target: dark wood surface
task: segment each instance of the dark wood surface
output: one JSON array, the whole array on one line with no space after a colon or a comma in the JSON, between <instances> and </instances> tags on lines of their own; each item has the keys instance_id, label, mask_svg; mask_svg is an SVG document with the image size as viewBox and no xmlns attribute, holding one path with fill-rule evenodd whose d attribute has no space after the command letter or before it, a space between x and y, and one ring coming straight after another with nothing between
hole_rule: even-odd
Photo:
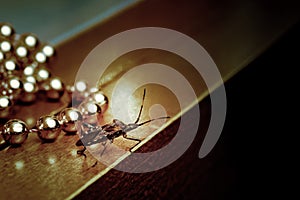
<instances>
[{"instance_id":1,"label":"dark wood surface","mask_svg":"<svg viewBox=\"0 0 300 200\"><path fill-rule=\"evenodd\" d=\"M196 138L192 145L184 155L174 163L163 169L151 173L133 174L112 170L81 193L74 199L265 199L276 198L287 199L293 198L291 177L295 176L291 172L292 166L288 163L294 163L294 159L291 155L290 138L296 132L289 127L293 120L291 115L295 114L294 107L298 103L294 100L298 89L296 69L300 66L299 56L297 50L300 44L300 23L288 33L262 55L225 84L228 101L228 111L225 126L219 141L211 153L203 159L198 159L198 152L207 127L210 110L210 102L208 98L199 103L201 114L200 127ZM179 122L175 122L164 131L146 144L139 151L146 152L159 148L167 143L172 138L172 134L176 131ZM187 132L190 127L186 127Z\"/></svg>"},{"instance_id":2,"label":"dark wood surface","mask_svg":"<svg viewBox=\"0 0 300 200\"><path fill-rule=\"evenodd\" d=\"M135 7L116 15L110 19L63 42L57 46L57 58L52 65L53 73L64 78L67 83L73 83L78 68L85 57L93 47L105 39L119 32L133 28L147 26L154 26L165 27L180 31L192 37L205 47L218 66L224 80L228 79L254 59L280 36L284 32L300 18L297 5L294 1L278 2L256 1L235 1L231 0L226 2L214 1L190 1L186 4L182 1L153 0L143 2ZM31 135L24 145L20 148L11 148L0 152L2 172L0 178L1 182L0 193L2 198L20 199L25 198L63 199L74 195L85 184L89 183L104 170L105 166L99 164L93 168L89 168L96 162L90 155L86 160L76 154L77 147L74 145L78 137L74 136L67 137L62 134L55 143L41 144L35 135ZM202 160L197 159L197 154L204 134L200 133L194 147L180 159L165 169L149 174L132 175L114 171L110 174L98 180L99 185L92 186L77 198L98 198L102 197L115 199L135 195L145 198L192 197L201 195L209 198L215 196L226 196L227 191L236 191L232 188L240 184L234 180L239 179L240 175L236 169L237 161L224 158L231 155L227 152L233 151L228 143L216 147L213 154ZM24 112L35 117L50 112L52 106L45 109L30 109ZM246 96L244 102L248 98L257 96L259 85L249 93L238 87L232 94L238 94L244 91ZM172 137L169 133L176 129L176 124L164 133L166 137L158 138L159 142ZM253 75L245 82L252 83L254 75L260 75L260 68L251 74ZM250 124L245 124L247 130L254 122L250 117L245 119ZM206 103L201 103L204 115L208 116ZM238 122L234 123L229 126L244 122L244 117L237 116ZM284 91L278 83L275 88L280 88L279 96L283 95ZM238 108L238 114L243 114L243 107ZM135 54L138 63L142 54ZM16 165L21 163L23 169L16 169ZM256 112L255 107L250 107L248 111ZM271 76L279 77L281 71L277 70L277 74ZM199 88L199 96L206 89ZM199 182L193 182L194 178L203 180ZM238 105L239 101L227 105ZM148 147L159 147L148 143ZM203 126L201 130L205 130L205 120ZM164 58L159 53L157 58ZM245 146L250 149L256 149L250 146ZM281 55L273 56L279 59ZM250 138L255 141L250 132ZM241 152L237 157L243 157ZM226 121L233 121L229 117ZM216 179L209 179L212 175Z\"/></svg>"}]
</instances>

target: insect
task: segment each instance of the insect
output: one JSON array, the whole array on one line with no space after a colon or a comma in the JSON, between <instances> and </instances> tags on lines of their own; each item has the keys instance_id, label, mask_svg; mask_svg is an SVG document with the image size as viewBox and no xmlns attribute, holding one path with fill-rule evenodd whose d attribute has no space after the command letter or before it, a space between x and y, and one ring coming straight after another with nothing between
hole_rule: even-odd
<instances>
[{"instance_id":1,"label":"insect","mask_svg":"<svg viewBox=\"0 0 300 200\"><path fill-rule=\"evenodd\" d=\"M84 146L83 149L77 151L77 154L82 155L86 157L85 153L84 153L86 149L86 146L90 146L94 144L102 143L106 143L107 141L111 141L111 143L113 142L115 138L117 138L121 136L126 139L129 140L137 141L138 143L134 145L134 146L130 148L130 151L141 142L141 140L136 138L132 138L127 136L127 133L141 126L156 120L171 118L169 116L152 119L139 123L138 123L140 119L144 104L145 97L146 93L146 89L144 89L143 98L142 97L142 102L137 119L132 123L126 124L123 122L117 119L113 119L113 122L109 124L106 124L102 126L93 126L87 123L82 124L83 128L87 128L89 130L87 131L86 131L81 134L81 138L76 142L76 146Z\"/></svg>"}]
</instances>

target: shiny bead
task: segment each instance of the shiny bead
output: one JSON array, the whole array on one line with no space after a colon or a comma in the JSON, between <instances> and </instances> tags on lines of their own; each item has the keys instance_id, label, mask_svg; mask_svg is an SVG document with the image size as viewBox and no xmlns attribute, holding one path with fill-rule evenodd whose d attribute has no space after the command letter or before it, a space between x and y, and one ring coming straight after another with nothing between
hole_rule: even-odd
<instances>
[{"instance_id":1,"label":"shiny bead","mask_svg":"<svg viewBox=\"0 0 300 200\"><path fill-rule=\"evenodd\" d=\"M23 86L21 81L18 77L14 76L13 76L9 78L8 81L8 87L13 90L17 90L22 88L22 86Z\"/></svg>"},{"instance_id":2,"label":"shiny bead","mask_svg":"<svg viewBox=\"0 0 300 200\"><path fill-rule=\"evenodd\" d=\"M12 108L12 102L8 96L0 96L0 118L5 118L9 116L10 114L10 112Z\"/></svg>"},{"instance_id":3,"label":"shiny bead","mask_svg":"<svg viewBox=\"0 0 300 200\"><path fill-rule=\"evenodd\" d=\"M10 52L12 50L12 46L11 42L7 40L3 40L2 42L1 40L0 46L0 50L5 53L8 52Z\"/></svg>"},{"instance_id":4,"label":"shiny bead","mask_svg":"<svg viewBox=\"0 0 300 200\"><path fill-rule=\"evenodd\" d=\"M62 81L58 78L51 78L48 83L49 88L46 88L46 95L48 99L53 100L59 100L62 95L64 94L65 88L65 87Z\"/></svg>"},{"instance_id":5,"label":"shiny bead","mask_svg":"<svg viewBox=\"0 0 300 200\"><path fill-rule=\"evenodd\" d=\"M34 70L34 77L35 77L37 82L42 82L48 80L50 78L51 74L47 68L42 66L38 67Z\"/></svg>"},{"instance_id":6,"label":"shiny bead","mask_svg":"<svg viewBox=\"0 0 300 200\"><path fill-rule=\"evenodd\" d=\"M19 78L15 76L10 76L12 77L9 77L7 81L8 85L8 90L11 91L11 95L13 96L13 99L18 99L23 87L23 84Z\"/></svg>"},{"instance_id":7,"label":"shiny bead","mask_svg":"<svg viewBox=\"0 0 300 200\"><path fill-rule=\"evenodd\" d=\"M18 45L20 46L15 47L15 53L14 51L15 56L19 62L23 63L27 63L28 61L28 57L29 53L28 49L24 46L22 45Z\"/></svg>"},{"instance_id":8,"label":"shiny bead","mask_svg":"<svg viewBox=\"0 0 300 200\"><path fill-rule=\"evenodd\" d=\"M4 37L9 37L13 35L14 34L14 30L12 26L9 24L5 23L1 23L0 26L0 35Z\"/></svg>"},{"instance_id":9,"label":"shiny bead","mask_svg":"<svg viewBox=\"0 0 300 200\"><path fill-rule=\"evenodd\" d=\"M22 58L27 56L28 52L26 48L27 47L21 46L20 46L16 48L16 54L17 56Z\"/></svg>"},{"instance_id":10,"label":"shiny bead","mask_svg":"<svg viewBox=\"0 0 300 200\"><path fill-rule=\"evenodd\" d=\"M79 109L82 114L83 118L83 121L90 124L98 124L102 116L101 107L99 105L92 102L82 102L84 103L80 104Z\"/></svg>"},{"instance_id":11,"label":"shiny bead","mask_svg":"<svg viewBox=\"0 0 300 200\"><path fill-rule=\"evenodd\" d=\"M74 108L66 108L60 112L59 119L62 125L62 129L66 132L71 133L78 132L76 131L80 130L80 127L82 119L82 115L80 111L78 109Z\"/></svg>"},{"instance_id":12,"label":"shiny bead","mask_svg":"<svg viewBox=\"0 0 300 200\"><path fill-rule=\"evenodd\" d=\"M55 52L54 48L51 46L49 45L45 45L42 47L42 51L46 57L50 58L50 57L54 56Z\"/></svg>"},{"instance_id":13,"label":"shiny bead","mask_svg":"<svg viewBox=\"0 0 300 200\"><path fill-rule=\"evenodd\" d=\"M24 143L28 136L29 130L27 126L23 121L17 119L14 119L10 120L4 124L2 132L2 137L3 135L4 140L10 144L14 145L18 145Z\"/></svg>"},{"instance_id":14,"label":"shiny bead","mask_svg":"<svg viewBox=\"0 0 300 200\"><path fill-rule=\"evenodd\" d=\"M74 90L72 94L72 105L76 107L77 106L83 102L88 96L89 94L88 90L88 86L86 82L84 81L77 81L74 85Z\"/></svg>"},{"instance_id":15,"label":"shiny bead","mask_svg":"<svg viewBox=\"0 0 300 200\"><path fill-rule=\"evenodd\" d=\"M47 60L47 56L42 52L37 52L36 54L35 52L34 59L34 60L38 62L39 63L45 63Z\"/></svg>"},{"instance_id":16,"label":"shiny bead","mask_svg":"<svg viewBox=\"0 0 300 200\"><path fill-rule=\"evenodd\" d=\"M10 101L9 97L5 96L0 96L0 109L1 111L11 106L12 104L11 99Z\"/></svg>"},{"instance_id":17,"label":"shiny bead","mask_svg":"<svg viewBox=\"0 0 300 200\"><path fill-rule=\"evenodd\" d=\"M108 98L102 93L104 92L98 91L91 93L88 99L90 99L87 101L93 102L98 105L100 106L101 110L102 113L106 111L108 107Z\"/></svg>"},{"instance_id":18,"label":"shiny bead","mask_svg":"<svg viewBox=\"0 0 300 200\"><path fill-rule=\"evenodd\" d=\"M82 92L84 92L88 90L88 86L86 82L84 81L77 81L75 84L75 91Z\"/></svg>"},{"instance_id":19,"label":"shiny bead","mask_svg":"<svg viewBox=\"0 0 300 200\"><path fill-rule=\"evenodd\" d=\"M0 64L5 60L5 56L1 50L0 53Z\"/></svg>"},{"instance_id":20,"label":"shiny bead","mask_svg":"<svg viewBox=\"0 0 300 200\"><path fill-rule=\"evenodd\" d=\"M22 34L20 38L20 40L30 51L35 50L35 49L38 45L39 43L38 39L35 35L31 34Z\"/></svg>"},{"instance_id":21,"label":"shiny bead","mask_svg":"<svg viewBox=\"0 0 300 200\"><path fill-rule=\"evenodd\" d=\"M45 115L47 116L40 117L36 125L38 135L40 139L47 142L48 141L54 141L58 136L61 130L61 127L59 122L57 118L53 116L49 115Z\"/></svg>"},{"instance_id":22,"label":"shiny bead","mask_svg":"<svg viewBox=\"0 0 300 200\"><path fill-rule=\"evenodd\" d=\"M21 102L30 103L36 100L38 89L37 85L35 85L37 84L32 82L26 81L23 83L23 87L21 93L19 97L19 99Z\"/></svg>"},{"instance_id":23,"label":"shiny bead","mask_svg":"<svg viewBox=\"0 0 300 200\"><path fill-rule=\"evenodd\" d=\"M26 76L32 76L34 73L35 68L33 66L29 65L30 66L26 66L23 71L23 74Z\"/></svg>"},{"instance_id":24,"label":"shiny bead","mask_svg":"<svg viewBox=\"0 0 300 200\"><path fill-rule=\"evenodd\" d=\"M11 72L19 69L19 67L16 62L15 60L6 60L4 63L4 68L9 72Z\"/></svg>"}]
</instances>

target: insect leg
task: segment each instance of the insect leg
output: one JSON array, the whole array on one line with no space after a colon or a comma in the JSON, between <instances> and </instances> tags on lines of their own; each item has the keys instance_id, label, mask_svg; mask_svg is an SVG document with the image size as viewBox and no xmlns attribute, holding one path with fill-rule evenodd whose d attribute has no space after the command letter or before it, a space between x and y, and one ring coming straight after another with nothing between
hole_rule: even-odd
<instances>
[{"instance_id":1,"label":"insect leg","mask_svg":"<svg viewBox=\"0 0 300 200\"><path fill-rule=\"evenodd\" d=\"M134 145L134 146L129 149L130 152L132 152L132 149L138 145L142 140L135 138L131 138L126 136L128 135L124 134L123 133L123 137L126 139L134 141L137 141L138 143Z\"/></svg>"},{"instance_id":2,"label":"insect leg","mask_svg":"<svg viewBox=\"0 0 300 200\"><path fill-rule=\"evenodd\" d=\"M77 149L77 154L82 155L86 158L86 154L84 153L86 149L85 145L83 148L84 149L78 150Z\"/></svg>"},{"instance_id":3,"label":"insect leg","mask_svg":"<svg viewBox=\"0 0 300 200\"><path fill-rule=\"evenodd\" d=\"M100 157L102 157L102 156L105 151L107 147L107 141L103 142L102 144L104 147L103 151L101 152Z\"/></svg>"},{"instance_id":4,"label":"insect leg","mask_svg":"<svg viewBox=\"0 0 300 200\"><path fill-rule=\"evenodd\" d=\"M134 121L135 125L140 119L140 118L144 104L145 97L146 93L146 89L144 89L143 98L142 97L142 102L138 116L135 122Z\"/></svg>"}]
</instances>

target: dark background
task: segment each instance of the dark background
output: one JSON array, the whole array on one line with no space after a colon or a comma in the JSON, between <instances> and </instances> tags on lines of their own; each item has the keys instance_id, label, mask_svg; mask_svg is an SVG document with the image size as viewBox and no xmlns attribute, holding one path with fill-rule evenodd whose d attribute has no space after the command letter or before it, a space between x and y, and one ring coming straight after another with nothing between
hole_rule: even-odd
<instances>
[{"instance_id":1,"label":"dark background","mask_svg":"<svg viewBox=\"0 0 300 200\"><path fill-rule=\"evenodd\" d=\"M293 197L293 186L292 179L296 178L293 170L297 157L291 156L297 146L291 144L292 137L299 133L295 127L298 123L297 101L296 96L299 92L298 85L298 69L300 65L299 57L300 35L299 23L294 26L276 42L264 53L242 70L225 84L227 95L228 106L226 122L221 136L216 146L208 156L200 160L197 155L208 123L209 115L209 97L199 103L201 114L201 121L198 135L192 146L181 158L166 168L154 172L141 174L131 174L112 170L79 195L76 199L185 199L258 199L275 197L289 199ZM174 123L174 125L168 128L143 147L140 151L148 151L159 147L167 142L175 131L179 123Z\"/></svg>"}]
</instances>

